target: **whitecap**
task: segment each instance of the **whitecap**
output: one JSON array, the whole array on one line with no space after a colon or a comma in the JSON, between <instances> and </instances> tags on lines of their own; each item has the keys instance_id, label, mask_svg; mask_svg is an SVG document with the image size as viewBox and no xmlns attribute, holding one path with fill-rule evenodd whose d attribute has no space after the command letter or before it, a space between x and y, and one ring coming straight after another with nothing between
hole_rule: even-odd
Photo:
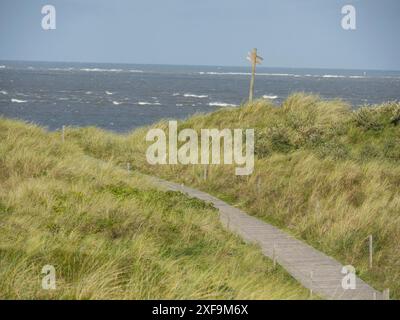
<instances>
[{"instance_id":1,"label":"whitecap","mask_svg":"<svg viewBox=\"0 0 400 320\"><path fill-rule=\"evenodd\" d=\"M162 105L158 102L151 102L141 101L136 104L140 105Z\"/></svg>"},{"instance_id":2,"label":"whitecap","mask_svg":"<svg viewBox=\"0 0 400 320\"><path fill-rule=\"evenodd\" d=\"M289 77L299 77L300 75L284 73L257 73L257 75L270 76Z\"/></svg>"},{"instance_id":3,"label":"whitecap","mask_svg":"<svg viewBox=\"0 0 400 320\"><path fill-rule=\"evenodd\" d=\"M200 75L251 75L251 73L243 72L199 72Z\"/></svg>"},{"instance_id":4,"label":"whitecap","mask_svg":"<svg viewBox=\"0 0 400 320\"><path fill-rule=\"evenodd\" d=\"M83 68L81 69L80 70L80 71L91 72L122 72L125 70L119 69L110 69L94 68Z\"/></svg>"},{"instance_id":5,"label":"whitecap","mask_svg":"<svg viewBox=\"0 0 400 320\"><path fill-rule=\"evenodd\" d=\"M209 106L214 106L229 107L235 107L238 105L232 104L221 102L211 102L210 101Z\"/></svg>"},{"instance_id":6,"label":"whitecap","mask_svg":"<svg viewBox=\"0 0 400 320\"><path fill-rule=\"evenodd\" d=\"M351 76L348 78L355 79L364 79L367 77L365 76Z\"/></svg>"},{"instance_id":7,"label":"whitecap","mask_svg":"<svg viewBox=\"0 0 400 320\"><path fill-rule=\"evenodd\" d=\"M8 94L7 91L3 90L1 90L0 93L4 95L7 95Z\"/></svg>"},{"instance_id":8,"label":"whitecap","mask_svg":"<svg viewBox=\"0 0 400 320\"><path fill-rule=\"evenodd\" d=\"M322 78L345 78L345 76L341 75L332 75L326 74L328 75L323 75Z\"/></svg>"},{"instance_id":9,"label":"whitecap","mask_svg":"<svg viewBox=\"0 0 400 320\"><path fill-rule=\"evenodd\" d=\"M68 68L48 68L49 71L71 71L75 69L71 67L70 67Z\"/></svg>"},{"instance_id":10,"label":"whitecap","mask_svg":"<svg viewBox=\"0 0 400 320\"><path fill-rule=\"evenodd\" d=\"M273 100L278 98L278 96L274 95L263 95L264 100L265 99L269 99Z\"/></svg>"},{"instance_id":11,"label":"whitecap","mask_svg":"<svg viewBox=\"0 0 400 320\"><path fill-rule=\"evenodd\" d=\"M0 65L0 69L5 69L7 67L4 65Z\"/></svg>"},{"instance_id":12,"label":"whitecap","mask_svg":"<svg viewBox=\"0 0 400 320\"><path fill-rule=\"evenodd\" d=\"M199 72L200 75L243 75L248 76L252 74L249 72ZM258 73L255 75L260 76L273 76L292 77L300 77L300 75L284 73Z\"/></svg>"},{"instance_id":13,"label":"whitecap","mask_svg":"<svg viewBox=\"0 0 400 320\"><path fill-rule=\"evenodd\" d=\"M197 95L189 93L187 93L183 95L185 96L183 97L187 97L200 98L208 98L208 95Z\"/></svg>"},{"instance_id":14,"label":"whitecap","mask_svg":"<svg viewBox=\"0 0 400 320\"><path fill-rule=\"evenodd\" d=\"M123 103L122 102L114 101L111 102L115 105L119 105Z\"/></svg>"},{"instance_id":15,"label":"whitecap","mask_svg":"<svg viewBox=\"0 0 400 320\"><path fill-rule=\"evenodd\" d=\"M11 98L11 102L14 103L26 103L27 101L26 100L22 100L16 99L13 98L12 100Z\"/></svg>"},{"instance_id":16,"label":"whitecap","mask_svg":"<svg viewBox=\"0 0 400 320\"><path fill-rule=\"evenodd\" d=\"M106 91L104 92L108 95L113 95L113 92Z\"/></svg>"},{"instance_id":17,"label":"whitecap","mask_svg":"<svg viewBox=\"0 0 400 320\"><path fill-rule=\"evenodd\" d=\"M180 96L180 93L173 93L172 97L173 96Z\"/></svg>"}]
</instances>

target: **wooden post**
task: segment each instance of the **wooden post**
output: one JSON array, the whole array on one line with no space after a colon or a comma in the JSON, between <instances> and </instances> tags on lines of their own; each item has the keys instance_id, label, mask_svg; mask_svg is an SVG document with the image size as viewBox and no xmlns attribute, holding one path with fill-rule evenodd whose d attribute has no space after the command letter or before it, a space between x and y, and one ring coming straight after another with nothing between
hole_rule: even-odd
<instances>
[{"instance_id":1,"label":"wooden post","mask_svg":"<svg viewBox=\"0 0 400 320\"><path fill-rule=\"evenodd\" d=\"M203 176L204 180L207 180L208 176L208 165L204 165L203 174Z\"/></svg>"},{"instance_id":2,"label":"wooden post","mask_svg":"<svg viewBox=\"0 0 400 320\"><path fill-rule=\"evenodd\" d=\"M254 93L254 86L256 67L256 63L257 49L253 49L253 51L251 55L252 70L251 75L250 89L249 96L249 102L252 102Z\"/></svg>"},{"instance_id":3,"label":"wooden post","mask_svg":"<svg viewBox=\"0 0 400 320\"><path fill-rule=\"evenodd\" d=\"M127 163L127 171L130 172L130 163Z\"/></svg>"},{"instance_id":4,"label":"wooden post","mask_svg":"<svg viewBox=\"0 0 400 320\"><path fill-rule=\"evenodd\" d=\"M275 243L273 246L273 266L275 270L276 267L276 254Z\"/></svg>"},{"instance_id":5,"label":"wooden post","mask_svg":"<svg viewBox=\"0 0 400 320\"><path fill-rule=\"evenodd\" d=\"M369 237L369 268L372 269L373 263L373 237L371 234Z\"/></svg>"},{"instance_id":6,"label":"wooden post","mask_svg":"<svg viewBox=\"0 0 400 320\"><path fill-rule=\"evenodd\" d=\"M252 65L251 78L249 96L249 102L252 102L254 93L254 87L256 70L256 66L257 64L261 64L261 61L264 59L257 55L257 50L255 47L252 52L249 55L247 59L250 60L250 61Z\"/></svg>"},{"instance_id":7,"label":"wooden post","mask_svg":"<svg viewBox=\"0 0 400 320\"><path fill-rule=\"evenodd\" d=\"M62 142L66 141L65 140L65 125L63 125L62 128Z\"/></svg>"},{"instance_id":8,"label":"wooden post","mask_svg":"<svg viewBox=\"0 0 400 320\"><path fill-rule=\"evenodd\" d=\"M259 176L257 176L256 181L257 189L257 193L259 197L261 193L261 177Z\"/></svg>"}]
</instances>

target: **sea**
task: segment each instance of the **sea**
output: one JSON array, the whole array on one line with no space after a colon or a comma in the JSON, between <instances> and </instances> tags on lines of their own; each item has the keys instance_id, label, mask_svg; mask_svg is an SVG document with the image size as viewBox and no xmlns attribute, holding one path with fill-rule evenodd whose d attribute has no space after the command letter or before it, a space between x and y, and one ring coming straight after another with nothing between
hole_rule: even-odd
<instances>
[{"instance_id":1,"label":"sea","mask_svg":"<svg viewBox=\"0 0 400 320\"><path fill-rule=\"evenodd\" d=\"M250 75L250 67L189 66L161 65L109 64L0 61L0 117L19 119L46 127L50 130L57 130L64 126L94 126L117 132L127 132L138 127L149 125L164 119L183 119L199 113L208 113L224 107L237 107L248 99ZM278 105L289 95L295 92L317 93L322 99L341 99L347 101L354 108L390 101L400 100L400 71L309 69L294 69L258 67L255 85L255 97L269 100Z\"/></svg>"}]
</instances>

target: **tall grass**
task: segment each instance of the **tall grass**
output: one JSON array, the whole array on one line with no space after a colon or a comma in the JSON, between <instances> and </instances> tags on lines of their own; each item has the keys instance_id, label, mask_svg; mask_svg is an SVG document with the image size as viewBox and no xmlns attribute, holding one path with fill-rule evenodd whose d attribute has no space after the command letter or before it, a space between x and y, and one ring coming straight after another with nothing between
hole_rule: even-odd
<instances>
[{"instance_id":1,"label":"tall grass","mask_svg":"<svg viewBox=\"0 0 400 320\"><path fill-rule=\"evenodd\" d=\"M355 111L344 101L324 101L317 97L300 93L289 97L280 107L263 100L237 108L224 109L207 115L197 115L179 123L179 128L194 128L198 131L202 128L254 128L256 133L256 159L255 172L248 178L234 176L234 166L218 165L210 166L208 180L203 181L202 166L149 166L145 159L146 144L144 137L148 128L138 130L128 135L117 135L92 128L69 130L69 139L77 142L88 154L122 165L129 162L138 170L194 186L219 196L254 215L286 230L346 264L353 265L360 276L370 282L379 289L390 288L393 296L400 299L400 191L400 104L395 102L374 106L366 106ZM373 269L368 268L368 247L367 238L371 233L374 238ZM167 122L160 122L154 126L166 128Z\"/></svg>"},{"instance_id":2,"label":"tall grass","mask_svg":"<svg viewBox=\"0 0 400 320\"><path fill-rule=\"evenodd\" d=\"M297 283L282 269L273 267L272 263L261 254L257 247L243 243L239 238L221 228L216 210L204 203L175 192L168 192L156 189L142 176L134 172L130 173L116 165L115 160L140 156L135 151L126 148L126 138L107 134L94 129L77 130L74 134L83 138L79 146L69 133L63 144L58 133L49 133L41 128L0 118L0 299L234 299L304 299L308 297L307 291ZM56 290L44 290L41 285L42 276L41 271L44 265L54 265L56 272Z\"/></svg>"}]
</instances>

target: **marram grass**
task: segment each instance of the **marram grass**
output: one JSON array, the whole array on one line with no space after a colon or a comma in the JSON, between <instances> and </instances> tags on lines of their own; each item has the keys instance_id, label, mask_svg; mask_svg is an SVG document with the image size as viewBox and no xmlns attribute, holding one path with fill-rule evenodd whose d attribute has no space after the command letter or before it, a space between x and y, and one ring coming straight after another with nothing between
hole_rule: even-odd
<instances>
[{"instance_id":1,"label":"marram grass","mask_svg":"<svg viewBox=\"0 0 400 320\"><path fill-rule=\"evenodd\" d=\"M246 244L239 238L224 230L219 223L217 211L208 205L179 193L162 191L149 184L144 177L134 172L130 173L116 165L125 158L137 159L141 156L140 145L130 148L134 142L131 138L107 134L95 129L82 129L67 133L66 142L62 143L59 133L49 133L39 127L0 118L0 299L308 299L308 291L302 287L281 268L274 268L272 262L264 257L256 246ZM54 265L56 272L56 290L43 290L41 283L43 276L41 270L44 265ZM85 143L77 138L82 133Z\"/></svg>"},{"instance_id":2,"label":"marram grass","mask_svg":"<svg viewBox=\"0 0 400 320\"><path fill-rule=\"evenodd\" d=\"M145 153L148 146L144 138L148 128L143 128L126 135L117 135L94 128L68 129L68 139L78 144L86 154L122 166L130 162L133 169L191 185L216 195L254 215L284 229L345 264L353 265L360 276L378 289L390 288L392 298L400 298L400 103L392 102L374 106L366 106L353 111L349 105L342 101L324 101L317 97L300 93L291 96L278 107L263 99L239 108L228 108L206 115L196 115L179 123L179 129L192 128L199 130L203 128L254 128L256 135L255 150L256 154L255 171L249 178L234 176L234 166L218 165L210 166L208 179L203 181L203 166L151 166L146 162ZM369 268L368 235L373 235L373 267ZM167 129L167 121L162 121L154 126Z\"/></svg>"}]
</instances>

